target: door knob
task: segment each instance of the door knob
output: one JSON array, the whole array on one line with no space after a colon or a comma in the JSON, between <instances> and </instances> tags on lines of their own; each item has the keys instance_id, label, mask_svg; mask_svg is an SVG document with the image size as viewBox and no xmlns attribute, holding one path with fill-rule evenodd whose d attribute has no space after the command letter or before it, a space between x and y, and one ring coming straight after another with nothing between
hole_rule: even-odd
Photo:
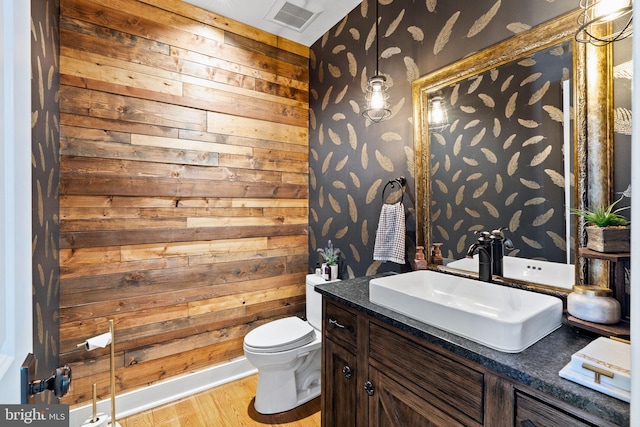
<instances>
[{"instance_id":1,"label":"door knob","mask_svg":"<svg viewBox=\"0 0 640 427\"><path fill-rule=\"evenodd\" d=\"M46 390L52 391L57 398L61 398L67 394L69 390L71 381L71 368L66 365L62 367L56 368L55 373L48 379L29 381L29 386L28 391L30 395L38 394Z\"/></svg>"}]
</instances>

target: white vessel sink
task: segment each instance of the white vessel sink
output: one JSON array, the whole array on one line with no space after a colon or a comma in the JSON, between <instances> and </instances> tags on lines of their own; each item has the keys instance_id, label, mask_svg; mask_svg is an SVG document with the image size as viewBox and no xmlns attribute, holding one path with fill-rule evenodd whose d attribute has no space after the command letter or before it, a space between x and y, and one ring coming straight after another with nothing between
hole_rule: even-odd
<instances>
[{"instance_id":1,"label":"white vessel sink","mask_svg":"<svg viewBox=\"0 0 640 427\"><path fill-rule=\"evenodd\" d=\"M503 257L503 268L504 272L503 277L508 278L571 290L575 283L575 265L567 264L507 256ZM448 263L446 267L478 273L479 268L478 259L478 255L474 255L474 258L464 258Z\"/></svg>"},{"instance_id":2,"label":"white vessel sink","mask_svg":"<svg viewBox=\"0 0 640 427\"><path fill-rule=\"evenodd\" d=\"M428 270L423 270L372 279L369 281L370 301L417 320L503 352L516 353L525 349L561 326L562 302L556 297Z\"/></svg>"}]
</instances>

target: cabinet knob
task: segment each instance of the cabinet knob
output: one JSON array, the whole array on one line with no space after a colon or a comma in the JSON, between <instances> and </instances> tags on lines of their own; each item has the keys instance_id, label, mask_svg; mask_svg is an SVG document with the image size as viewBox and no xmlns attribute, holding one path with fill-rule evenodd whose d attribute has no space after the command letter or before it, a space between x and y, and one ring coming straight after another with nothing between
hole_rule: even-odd
<instances>
[{"instance_id":1,"label":"cabinet knob","mask_svg":"<svg viewBox=\"0 0 640 427\"><path fill-rule=\"evenodd\" d=\"M364 388L366 392L369 396L373 396L375 391L375 388L373 384L369 381L367 381L364 386Z\"/></svg>"},{"instance_id":2,"label":"cabinet knob","mask_svg":"<svg viewBox=\"0 0 640 427\"><path fill-rule=\"evenodd\" d=\"M344 375L346 379L351 379L353 374L351 368L348 366L344 366L342 370L342 372Z\"/></svg>"}]
</instances>

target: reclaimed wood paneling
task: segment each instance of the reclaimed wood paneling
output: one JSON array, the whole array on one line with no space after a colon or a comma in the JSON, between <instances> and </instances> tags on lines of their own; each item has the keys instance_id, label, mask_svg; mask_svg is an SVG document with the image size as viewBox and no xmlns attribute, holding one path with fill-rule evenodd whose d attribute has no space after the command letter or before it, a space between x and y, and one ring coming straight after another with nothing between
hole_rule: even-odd
<instances>
[{"instance_id":1,"label":"reclaimed wood paneling","mask_svg":"<svg viewBox=\"0 0 640 427\"><path fill-rule=\"evenodd\" d=\"M60 361L72 365L74 380L71 392L62 402L74 405L89 401L93 383L97 383L99 398L108 397L109 349L88 352L77 349L77 344L108 330L108 320L114 319L116 332L117 391L122 392L242 355L242 339L249 330L269 320L303 312L308 253L308 48L215 15L178 0L61 0L60 35L60 134Z\"/></svg>"}]
</instances>

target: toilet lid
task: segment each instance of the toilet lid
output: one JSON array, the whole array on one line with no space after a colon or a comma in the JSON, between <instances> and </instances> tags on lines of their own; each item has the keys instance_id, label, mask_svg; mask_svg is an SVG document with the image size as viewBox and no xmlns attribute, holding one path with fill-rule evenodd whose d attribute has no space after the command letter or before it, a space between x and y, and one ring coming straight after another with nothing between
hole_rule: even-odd
<instances>
[{"instance_id":1,"label":"toilet lid","mask_svg":"<svg viewBox=\"0 0 640 427\"><path fill-rule=\"evenodd\" d=\"M251 331L245 336L244 341L245 346L257 352L275 352L284 351L303 346L311 342L315 339L315 333L313 327L307 322L295 316L280 319L262 325Z\"/></svg>"}]
</instances>

